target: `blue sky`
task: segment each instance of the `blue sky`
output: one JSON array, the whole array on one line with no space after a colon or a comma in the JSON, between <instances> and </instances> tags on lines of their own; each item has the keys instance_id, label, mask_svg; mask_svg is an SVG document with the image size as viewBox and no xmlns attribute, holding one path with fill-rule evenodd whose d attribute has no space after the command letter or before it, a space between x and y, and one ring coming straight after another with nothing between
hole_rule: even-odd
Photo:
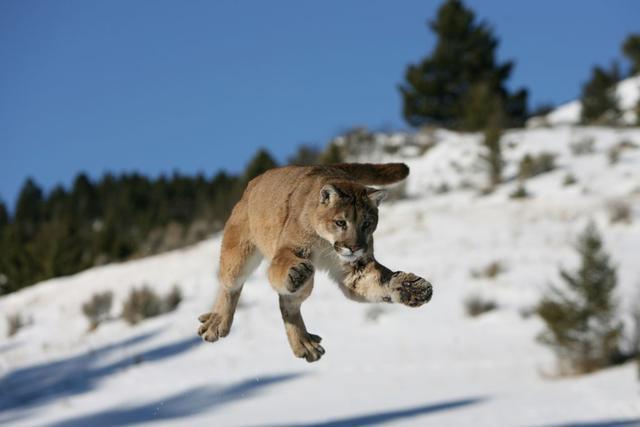
<instances>
[{"instance_id":1,"label":"blue sky","mask_svg":"<svg viewBox=\"0 0 640 427\"><path fill-rule=\"evenodd\" d=\"M67 185L80 170L96 178L106 171L139 171L151 175L173 172L212 174L222 168L232 172L240 171L258 147L267 147L281 162L301 143L322 143L353 125L364 125L373 129L404 128L397 86L401 81L405 66L427 54L436 41L424 24L434 13L441 1L394 0L266 1L103 1L73 0L42 1L0 0L0 197L12 205L23 181L30 175L47 189L58 183ZM530 1L466 0L481 18L490 22L501 39L499 58L517 61L509 86L528 86L533 106L542 102L560 103L576 97L593 64L607 64L620 57L619 46L629 32L640 32L640 2L633 0L542 0Z\"/></svg>"}]
</instances>

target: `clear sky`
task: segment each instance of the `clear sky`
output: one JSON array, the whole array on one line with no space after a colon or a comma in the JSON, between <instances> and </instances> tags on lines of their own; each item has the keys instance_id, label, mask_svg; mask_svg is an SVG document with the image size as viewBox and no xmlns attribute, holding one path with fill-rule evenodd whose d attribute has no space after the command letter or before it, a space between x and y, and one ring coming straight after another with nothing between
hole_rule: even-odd
<instances>
[{"instance_id":1,"label":"clear sky","mask_svg":"<svg viewBox=\"0 0 640 427\"><path fill-rule=\"evenodd\" d=\"M96 178L106 171L138 171L151 175L173 172L212 174L221 168L239 172L259 146L267 147L281 162L301 143L323 143L350 126L363 125L373 129L404 128L397 85L402 81L404 67L428 53L436 41L424 24L432 17L441 1L396 0L252 1L65 0L47 1L0 0L0 197L12 205L23 180L31 175L48 190L57 183L68 185L78 172L85 171ZM634 0L466 0L479 16L492 24L501 41L499 58L517 60L509 86L530 88L532 106L544 102L560 103L576 97L593 64L607 64L620 56L620 44L629 32L640 32L640 1Z\"/></svg>"}]
</instances>

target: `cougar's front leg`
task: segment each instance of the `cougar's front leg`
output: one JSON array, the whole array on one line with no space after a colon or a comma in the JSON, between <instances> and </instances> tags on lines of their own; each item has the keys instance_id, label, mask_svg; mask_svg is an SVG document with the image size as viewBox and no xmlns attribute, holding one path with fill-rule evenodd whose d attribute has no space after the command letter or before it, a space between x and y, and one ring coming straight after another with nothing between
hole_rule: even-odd
<instances>
[{"instance_id":1,"label":"cougar's front leg","mask_svg":"<svg viewBox=\"0 0 640 427\"><path fill-rule=\"evenodd\" d=\"M309 259L297 254L295 250L287 248L281 248L272 260L268 272L269 280L273 288L280 294L293 294L297 292L313 277L314 271L313 265Z\"/></svg>"},{"instance_id":2,"label":"cougar's front leg","mask_svg":"<svg viewBox=\"0 0 640 427\"><path fill-rule=\"evenodd\" d=\"M280 309L284 323L287 336L290 346L295 356L305 359L309 362L317 361L324 353L323 347L319 344L322 339L318 336L307 332L300 310L301 304L311 293L313 286L313 280L314 268L309 259L302 254L290 249L280 249L272 261L268 273L270 282L273 288L278 292Z\"/></svg>"},{"instance_id":3,"label":"cougar's front leg","mask_svg":"<svg viewBox=\"0 0 640 427\"><path fill-rule=\"evenodd\" d=\"M324 348L320 345L321 337L308 332L304 323L300 310L301 303L307 296L288 295L279 295L279 301L280 309L284 323L287 336L291 349L296 357L304 358L308 362L318 361L325 352ZM307 295L310 293L310 288L308 291ZM311 284L307 289L313 286Z\"/></svg>"},{"instance_id":4,"label":"cougar's front leg","mask_svg":"<svg viewBox=\"0 0 640 427\"><path fill-rule=\"evenodd\" d=\"M348 297L359 301L372 302L394 302L413 307L417 307L430 301L432 295L432 285L426 280L414 274L400 271L394 272L379 263L375 259L372 258L345 265L346 274L341 285L342 290Z\"/></svg>"}]
</instances>

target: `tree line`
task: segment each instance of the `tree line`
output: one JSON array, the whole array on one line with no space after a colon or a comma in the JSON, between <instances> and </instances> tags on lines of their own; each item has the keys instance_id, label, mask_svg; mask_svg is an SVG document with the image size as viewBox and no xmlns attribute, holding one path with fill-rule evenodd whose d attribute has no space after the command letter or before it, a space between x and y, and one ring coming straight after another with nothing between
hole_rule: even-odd
<instances>
[{"instance_id":1,"label":"tree line","mask_svg":"<svg viewBox=\"0 0 640 427\"><path fill-rule=\"evenodd\" d=\"M277 164L268 151L260 149L241 174L218 173L212 177L202 175L190 176L178 173L152 178L136 173L106 174L95 181L83 173L78 174L69 189L59 185L49 192L45 192L34 179L28 178L20 190L14 212L10 214L6 204L0 200L0 294L6 294L45 279L72 274L93 266L148 255L194 243L221 229L231 210L249 181ZM313 146L300 146L298 150L288 161L292 165L340 163L341 155L339 148L332 145L324 152Z\"/></svg>"}]
</instances>

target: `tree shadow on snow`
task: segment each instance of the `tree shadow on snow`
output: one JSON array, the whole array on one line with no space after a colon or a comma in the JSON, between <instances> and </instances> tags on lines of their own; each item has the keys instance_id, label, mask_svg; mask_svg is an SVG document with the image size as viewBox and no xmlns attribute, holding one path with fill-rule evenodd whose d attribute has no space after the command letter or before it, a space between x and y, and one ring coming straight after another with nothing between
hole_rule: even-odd
<instances>
[{"instance_id":1,"label":"tree shadow on snow","mask_svg":"<svg viewBox=\"0 0 640 427\"><path fill-rule=\"evenodd\" d=\"M10 410L18 409L22 410L31 409L51 401L77 395L92 390L102 378L139 363L159 360L175 356L188 350L200 342L198 337L188 338L147 350L129 354L112 363L100 364L103 358L134 345L144 342L156 335L160 331L154 331L101 347L95 350L61 360L24 367L10 372L0 379L0 413ZM3 418L10 415L5 413L4 417L0 415L0 424L4 422Z\"/></svg>"},{"instance_id":2,"label":"tree shadow on snow","mask_svg":"<svg viewBox=\"0 0 640 427\"><path fill-rule=\"evenodd\" d=\"M381 424L405 418L410 418L429 414L437 412L455 409L469 405L480 403L486 398L468 398L437 403L396 410L384 411L331 420L309 423L297 423L284 425L282 424L275 425L272 427L350 427L369 426Z\"/></svg>"},{"instance_id":3,"label":"tree shadow on snow","mask_svg":"<svg viewBox=\"0 0 640 427\"><path fill-rule=\"evenodd\" d=\"M288 373L244 380L223 388L216 388L200 387L163 399L140 405L107 410L83 416L60 421L54 424L49 425L49 427L69 427L129 425L154 421L164 421L194 415L204 411L212 411L227 403L242 399L246 399L259 393L261 389L274 384L291 380L302 375Z\"/></svg>"},{"instance_id":4,"label":"tree shadow on snow","mask_svg":"<svg viewBox=\"0 0 640 427\"><path fill-rule=\"evenodd\" d=\"M589 422L583 422L569 423L557 425L554 427L636 427L640 426L640 418L634 418L636 419L612 420L604 420Z\"/></svg>"}]
</instances>

